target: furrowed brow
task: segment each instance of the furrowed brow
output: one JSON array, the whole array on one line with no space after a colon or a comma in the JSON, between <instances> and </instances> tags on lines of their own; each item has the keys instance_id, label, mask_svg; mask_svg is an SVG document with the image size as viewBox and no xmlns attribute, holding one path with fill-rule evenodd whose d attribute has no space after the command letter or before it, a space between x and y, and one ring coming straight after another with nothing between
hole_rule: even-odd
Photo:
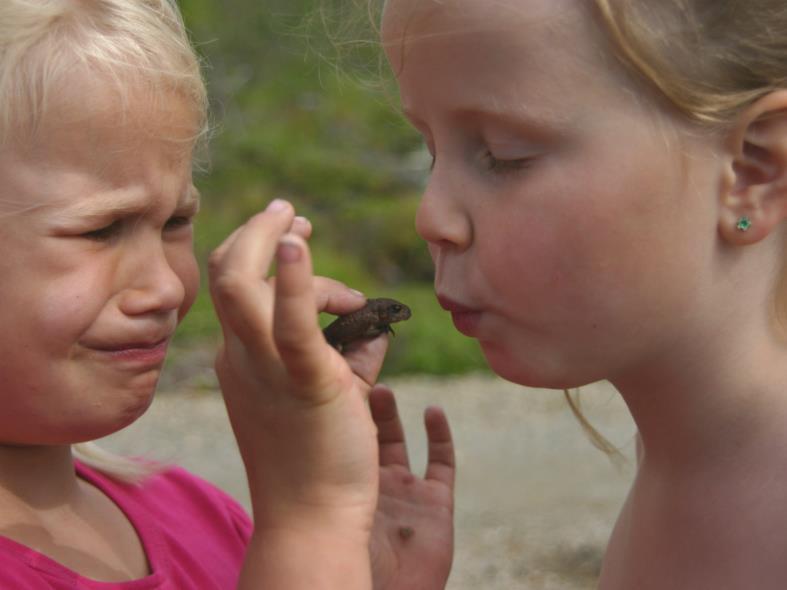
<instances>
[{"instance_id":1,"label":"furrowed brow","mask_svg":"<svg viewBox=\"0 0 787 590\"><path fill-rule=\"evenodd\" d=\"M150 207L149 200L143 195L138 193L134 194L126 192L107 192L88 198L69 201L60 200L50 206L58 209L57 217L65 221L79 221L84 222L94 220L102 220L110 217L140 214Z\"/></svg>"},{"instance_id":2,"label":"furrowed brow","mask_svg":"<svg viewBox=\"0 0 787 590\"><path fill-rule=\"evenodd\" d=\"M142 215L151 208L151 200L149 196L140 191L115 191L98 194L90 198L71 201L60 201L50 206L57 209L57 217L60 221L86 223L103 221L112 218L129 216ZM195 215L199 209L200 203L199 193L192 187L184 191L176 206L176 210L179 215Z\"/></svg>"}]
</instances>

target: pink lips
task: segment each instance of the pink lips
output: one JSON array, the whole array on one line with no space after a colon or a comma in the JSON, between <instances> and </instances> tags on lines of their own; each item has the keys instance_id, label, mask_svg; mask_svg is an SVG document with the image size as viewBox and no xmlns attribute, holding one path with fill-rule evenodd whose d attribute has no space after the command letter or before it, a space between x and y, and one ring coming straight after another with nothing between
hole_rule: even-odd
<instances>
[{"instance_id":1,"label":"pink lips","mask_svg":"<svg viewBox=\"0 0 787 590\"><path fill-rule=\"evenodd\" d=\"M439 295L437 297L439 303L445 310L450 312L455 328L461 333L472 338L477 334L479 322L481 318L481 312L468 307L445 296Z\"/></svg>"},{"instance_id":2,"label":"pink lips","mask_svg":"<svg viewBox=\"0 0 787 590\"><path fill-rule=\"evenodd\" d=\"M166 357L169 342L169 338L166 338L153 343L130 343L111 347L102 351L113 359L130 363L135 365L154 366L162 364Z\"/></svg>"}]
</instances>

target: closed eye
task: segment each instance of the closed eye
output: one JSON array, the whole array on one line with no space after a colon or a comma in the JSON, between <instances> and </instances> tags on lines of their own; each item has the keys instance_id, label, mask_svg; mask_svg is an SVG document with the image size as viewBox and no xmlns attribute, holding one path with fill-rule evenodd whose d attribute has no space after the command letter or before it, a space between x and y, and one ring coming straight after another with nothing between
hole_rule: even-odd
<instances>
[{"instance_id":1,"label":"closed eye","mask_svg":"<svg viewBox=\"0 0 787 590\"><path fill-rule=\"evenodd\" d=\"M532 158L504 159L497 159L491 152L487 152L483 158L486 166L488 170L497 174L504 174L519 171L528 167L532 162Z\"/></svg>"},{"instance_id":2,"label":"closed eye","mask_svg":"<svg viewBox=\"0 0 787 590\"><path fill-rule=\"evenodd\" d=\"M103 227L80 234L81 237L94 241L98 241L100 242L107 241L117 236L120 232L122 226L121 221L117 220Z\"/></svg>"},{"instance_id":3,"label":"closed eye","mask_svg":"<svg viewBox=\"0 0 787 590\"><path fill-rule=\"evenodd\" d=\"M174 216L167 220L165 226L165 230L174 230L191 225L193 221L193 217L191 216L179 215L181 216Z\"/></svg>"},{"instance_id":4,"label":"closed eye","mask_svg":"<svg viewBox=\"0 0 787 590\"><path fill-rule=\"evenodd\" d=\"M491 152L486 152L483 157L484 164L489 171L499 174L509 173L521 170L529 167L532 162L532 158L504 159L500 159L493 156ZM436 163L436 156L432 155L429 169L430 173L434 170Z\"/></svg>"}]
</instances>

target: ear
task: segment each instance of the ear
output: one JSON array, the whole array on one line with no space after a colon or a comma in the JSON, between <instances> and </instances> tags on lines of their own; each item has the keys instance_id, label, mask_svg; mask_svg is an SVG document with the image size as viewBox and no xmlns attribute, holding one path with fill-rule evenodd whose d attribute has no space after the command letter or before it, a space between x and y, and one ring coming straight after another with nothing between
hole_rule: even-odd
<instances>
[{"instance_id":1,"label":"ear","mask_svg":"<svg viewBox=\"0 0 787 590\"><path fill-rule=\"evenodd\" d=\"M735 246L755 243L767 237L787 216L787 89L773 92L758 100L740 114L728 137L727 145L730 164L722 196L719 230L724 239Z\"/></svg>"}]
</instances>

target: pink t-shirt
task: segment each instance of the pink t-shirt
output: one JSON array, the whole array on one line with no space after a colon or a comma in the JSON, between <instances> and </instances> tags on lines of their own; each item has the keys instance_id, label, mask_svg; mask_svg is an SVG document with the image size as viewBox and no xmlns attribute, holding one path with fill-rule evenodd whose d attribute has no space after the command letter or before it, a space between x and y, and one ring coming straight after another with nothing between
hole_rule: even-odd
<instances>
[{"instance_id":1,"label":"pink t-shirt","mask_svg":"<svg viewBox=\"0 0 787 590\"><path fill-rule=\"evenodd\" d=\"M113 480L82 464L76 463L77 473L102 491L118 505L136 529L146 552L152 573L145 578L123 583L99 582L85 578L38 552L0 535L0 590L227 590L235 588L252 529L251 520L240 505L222 491L180 468L171 468L150 478L139 486L126 485Z\"/></svg>"}]
</instances>

